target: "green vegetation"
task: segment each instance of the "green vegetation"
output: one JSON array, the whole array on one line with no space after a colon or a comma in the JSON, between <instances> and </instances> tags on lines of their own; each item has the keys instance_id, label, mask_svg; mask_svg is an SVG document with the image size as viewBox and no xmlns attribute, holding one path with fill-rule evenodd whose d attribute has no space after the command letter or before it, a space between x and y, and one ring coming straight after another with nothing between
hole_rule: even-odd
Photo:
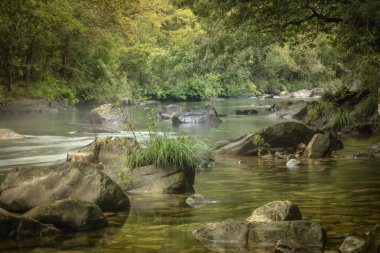
<instances>
[{"instance_id":1,"label":"green vegetation","mask_svg":"<svg viewBox=\"0 0 380 253\"><path fill-rule=\"evenodd\" d=\"M132 168L150 165L154 165L160 168L169 169L175 168L185 170L192 170L210 160L213 149L205 143L193 137L187 137L183 136L171 138L165 135L156 135L147 143L145 147L138 148L133 150L132 153L127 156L127 165Z\"/></svg>"},{"instance_id":2,"label":"green vegetation","mask_svg":"<svg viewBox=\"0 0 380 253\"><path fill-rule=\"evenodd\" d=\"M269 145L261 135L256 133L252 136L252 140L253 144L258 146L258 156L260 156L262 155L262 151L270 147L270 143Z\"/></svg>"},{"instance_id":3,"label":"green vegetation","mask_svg":"<svg viewBox=\"0 0 380 253\"><path fill-rule=\"evenodd\" d=\"M374 0L358 1L286 1L180 0L136 0L128 1L84 0L80 1L66 0L2 0L0 4L0 86L5 90L0 92L0 103L6 102L9 98L30 96L50 100L57 100L70 104L87 101L114 102L125 96L139 99L180 100L200 100L210 97L268 93L305 88L323 87L328 90L362 88L376 91L380 85L379 56L380 44L379 1Z\"/></svg>"},{"instance_id":4,"label":"green vegetation","mask_svg":"<svg viewBox=\"0 0 380 253\"><path fill-rule=\"evenodd\" d=\"M342 129L343 127L351 125L354 121L352 116L347 112L341 108L338 108L334 113L332 117L331 122L332 128L336 131L338 131Z\"/></svg>"},{"instance_id":5,"label":"green vegetation","mask_svg":"<svg viewBox=\"0 0 380 253\"><path fill-rule=\"evenodd\" d=\"M332 115L336 109L336 106L332 103L323 99L319 100L312 103L307 107L307 114L304 120L307 124L311 121L316 120L323 117L328 117L332 116Z\"/></svg>"}]
</instances>

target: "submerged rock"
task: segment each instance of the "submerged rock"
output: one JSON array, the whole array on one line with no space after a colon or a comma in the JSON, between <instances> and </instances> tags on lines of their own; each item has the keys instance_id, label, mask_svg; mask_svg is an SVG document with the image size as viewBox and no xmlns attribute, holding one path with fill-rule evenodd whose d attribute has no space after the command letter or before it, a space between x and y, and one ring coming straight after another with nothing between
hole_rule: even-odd
<instances>
[{"instance_id":1,"label":"submerged rock","mask_svg":"<svg viewBox=\"0 0 380 253\"><path fill-rule=\"evenodd\" d=\"M308 143L316 132L314 130L301 123L295 122L285 122L270 126L265 128L258 133L270 147L266 149L274 153L277 151L283 151L292 152L296 151L298 144L303 143ZM253 137L256 133L243 136L236 139L231 139L219 142L216 144L217 148L216 153L220 155L257 155L259 146L254 144L252 140Z\"/></svg>"},{"instance_id":2,"label":"submerged rock","mask_svg":"<svg viewBox=\"0 0 380 253\"><path fill-rule=\"evenodd\" d=\"M82 231L95 229L104 227L108 226L108 222L99 207L93 203L86 201L75 199L66 199L52 202L41 206L36 207L30 210L24 215L29 218L33 219L45 224L51 224L60 229L64 231Z\"/></svg>"},{"instance_id":3,"label":"submerged rock","mask_svg":"<svg viewBox=\"0 0 380 253\"><path fill-rule=\"evenodd\" d=\"M292 158L288 160L286 164L286 167L289 169L299 169L302 164L300 160L299 162L299 160L295 158Z\"/></svg>"},{"instance_id":4,"label":"submerged rock","mask_svg":"<svg viewBox=\"0 0 380 253\"><path fill-rule=\"evenodd\" d=\"M185 172L180 169L166 169L158 168L153 165L148 166L140 167L132 169L130 177L130 182L128 185L126 190L132 193L177 193L194 192L193 186L195 177L195 169L190 169Z\"/></svg>"},{"instance_id":5,"label":"submerged rock","mask_svg":"<svg viewBox=\"0 0 380 253\"><path fill-rule=\"evenodd\" d=\"M251 216L246 220L250 222L256 221L257 222L280 221L287 221L302 220L302 215L300 210L298 206L287 200L285 201L274 201L266 204L254 210Z\"/></svg>"},{"instance_id":6,"label":"submerged rock","mask_svg":"<svg viewBox=\"0 0 380 253\"><path fill-rule=\"evenodd\" d=\"M7 140L16 139L20 139L24 138L24 136L17 133L12 130L8 129L0 128L0 140Z\"/></svg>"},{"instance_id":7,"label":"submerged rock","mask_svg":"<svg viewBox=\"0 0 380 253\"><path fill-rule=\"evenodd\" d=\"M364 253L365 241L364 239L354 236L350 236L346 238L342 244L339 249L342 253Z\"/></svg>"},{"instance_id":8,"label":"submerged rock","mask_svg":"<svg viewBox=\"0 0 380 253\"><path fill-rule=\"evenodd\" d=\"M365 247L365 251L363 252L370 253L376 253L380 252L380 223L377 223L374 228L372 228L368 235L366 239Z\"/></svg>"},{"instance_id":9,"label":"submerged rock","mask_svg":"<svg viewBox=\"0 0 380 253\"><path fill-rule=\"evenodd\" d=\"M40 206L55 200L60 200L68 198L73 198L80 199L92 202L99 206L104 211L116 211L127 210L130 206L128 197L124 193L110 178L89 164L65 163L67 164L43 167L36 167L16 168L9 172L0 187L0 205L8 210L18 212L25 212L35 207Z\"/></svg>"},{"instance_id":10,"label":"submerged rock","mask_svg":"<svg viewBox=\"0 0 380 253\"><path fill-rule=\"evenodd\" d=\"M202 107L197 107L186 109L185 109L181 112L176 113L172 118L173 125L174 124L218 124L222 122L218 116L218 115L214 107L213 107L209 105L208 106Z\"/></svg>"},{"instance_id":11,"label":"submerged rock","mask_svg":"<svg viewBox=\"0 0 380 253\"><path fill-rule=\"evenodd\" d=\"M14 214L10 213L5 210L0 208L0 240L11 239L29 239L35 237L50 237L58 235L61 231L51 226L46 225L41 223L37 221L23 216L18 214Z\"/></svg>"},{"instance_id":12,"label":"submerged rock","mask_svg":"<svg viewBox=\"0 0 380 253\"><path fill-rule=\"evenodd\" d=\"M83 121L85 124L81 131L82 132L90 132L94 133L103 132L115 132L119 131L123 129L123 125L127 120L127 115L122 111L120 107L115 106L111 104L104 104L90 111L86 116Z\"/></svg>"},{"instance_id":13,"label":"submerged rock","mask_svg":"<svg viewBox=\"0 0 380 253\"><path fill-rule=\"evenodd\" d=\"M344 135L346 135L354 137L366 137L370 136L374 133L373 128L374 128L374 124L366 122L364 123L359 123L351 126L347 126L342 129L341 132Z\"/></svg>"},{"instance_id":14,"label":"submerged rock","mask_svg":"<svg viewBox=\"0 0 380 253\"><path fill-rule=\"evenodd\" d=\"M336 136L330 133L331 134L315 134L307 146L303 154L304 157L311 158L319 158L326 157L331 155L332 151L337 150L343 148L343 146L342 142L338 140Z\"/></svg>"},{"instance_id":15,"label":"submerged rock","mask_svg":"<svg viewBox=\"0 0 380 253\"><path fill-rule=\"evenodd\" d=\"M208 204L216 203L216 201L209 200L209 199L204 196L200 194L192 194L187 198L185 202L190 206L197 208L202 207Z\"/></svg>"},{"instance_id":16,"label":"submerged rock","mask_svg":"<svg viewBox=\"0 0 380 253\"><path fill-rule=\"evenodd\" d=\"M253 115L258 113L258 111L253 109L247 109L243 110L237 110L233 113L236 115Z\"/></svg>"},{"instance_id":17,"label":"submerged rock","mask_svg":"<svg viewBox=\"0 0 380 253\"><path fill-rule=\"evenodd\" d=\"M286 245L290 252L323 252L326 242L326 234L323 228L317 223L305 221L287 221L265 222L250 222L233 220L223 221L224 222L210 223L202 226L193 232L194 237L202 243L206 247L212 250L219 251L232 251L267 252L271 252L280 246Z\"/></svg>"}]
</instances>

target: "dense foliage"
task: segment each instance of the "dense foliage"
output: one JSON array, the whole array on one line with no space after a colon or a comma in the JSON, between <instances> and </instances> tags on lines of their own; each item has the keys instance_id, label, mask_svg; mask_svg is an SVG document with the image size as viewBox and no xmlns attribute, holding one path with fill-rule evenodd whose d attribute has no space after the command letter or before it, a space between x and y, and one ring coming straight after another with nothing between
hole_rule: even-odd
<instances>
[{"instance_id":1,"label":"dense foliage","mask_svg":"<svg viewBox=\"0 0 380 253\"><path fill-rule=\"evenodd\" d=\"M72 104L81 101L116 101L123 96L159 99L196 100L219 96L226 97L243 94L252 94L317 87L322 87L332 90L344 84L349 87L364 87L374 90L379 87L380 3L374 0L328 1L323 0L309 1L274 1L260 0L256 1L216 0L133 0L129 1L91 0L2 0L0 4L0 104L5 103L10 97L29 96L62 101Z\"/></svg>"}]
</instances>

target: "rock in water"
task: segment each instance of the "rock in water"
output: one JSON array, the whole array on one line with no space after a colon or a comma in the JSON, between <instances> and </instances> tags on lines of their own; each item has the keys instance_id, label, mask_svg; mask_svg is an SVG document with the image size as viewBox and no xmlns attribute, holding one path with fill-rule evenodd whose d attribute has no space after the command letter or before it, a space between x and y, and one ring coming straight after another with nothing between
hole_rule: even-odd
<instances>
[{"instance_id":1,"label":"rock in water","mask_svg":"<svg viewBox=\"0 0 380 253\"><path fill-rule=\"evenodd\" d=\"M289 221L300 220L302 219L302 215L298 206L287 200L285 201L274 201L266 204L254 210L251 216L246 220L250 222L255 221L259 222L278 221Z\"/></svg>"},{"instance_id":2,"label":"rock in water","mask_svg":"<svg viewBox=\"0 0 380 253\"><path fill-rule=\"evenodd\" d=\"M350 236L346 238L342 244L339 249L342 253L364 253L365 240L361 238L354 236Z\"/></svg>"},{"instance_id":3,"label":"rock in water","mask_svg":"<svg viewBox=\"0 0 380 253\"><path fill-rule=\"evenodd\" d=\"M116 183L103 173L99 171L89 164L80 164L66 163L62 165L42 167L36 167L16 168L9 172L0 187L0 205L9 210L17 212L25 212L35 207L40 206L55 200L60 200L68 198L80 199L92 202L99 206L104 211L119 211L128 209L130 205L128 198Z\"/></svg>"},{"instance_id":4,"label":"rock in water","mask_svg":"<svg viewBox=\"0 0 380 253\"><path fill-rule=\"evenodd\" d=\"M195 170L189 170L185 173L183 170L177 169L166 169L158 168L153 165L148 166L140 167L132 169L130 183L127 188L128 191L132 193L177 193L194 192L193 186L195 177Z\"/></svg>"},{"instance_id":5,"label":"rock in water","mask_svg":"<svg viewBox=\"0 0 380 253\"><path fill-rule=\"evenodd\" d=\"M25 217L21 215L15 214L10 213L5 210L0 208L0 240L11 239L27 239L35 237L50 237L58 235L61 231L55 228L41 223L35 220Z\"/></svg>"},{"instance_id":6,"label":"rock in water","mask_svg":"<svg viewBox=\"0 0 380 253\"><path fill-rule=\"evenodd\" d=\"M258 113L258 111L253 109L248 109L244 110L237 110L233 113L236 115L253 115Z\"/></svg>"},{"instance_id":7,"label":"rock in water","mask_svg":"<svg viewBox=\"0 0 380 253\"><path fill-rule=\"evenodd\" d=\"M295 101L297 102L289 101L282 101L278 103L273 105L271 110L275 112L269 116L273 117L283 118L290 119L296 119L301 120L306 116L307 112L307 107L309 104L309 102L304 101L300 100L302 101Z\"/></svg>"},{"instance_id":8,"label":"rock in water","mask_svg":"<svg viewBox=\"0 0 380 253\"><path fill-rule=\"evenodd\" d=\"M337 138L337 137L332 134L315 134L307 146L303 154L303 156L307 157L308 158L320 158L330 156L333 150L335 150L339 149L343 147L343 145Z\"/></svg>"},{"instance_id":9,"label":"rock in water","mask_svg":"<svg viewBox=\"0 0 380 253\"><path fill-rule=\"evenodd\" d=\"M45 224L51 224L60 229L64 231L82 231L100 228L108 226L108 222L99 207L94 204L90 202L76 199L66 199L52 202L41 206L36 207L28 211L25 215L27 217L38 221Z\"/></svg>"},{"instance_id":10,"label":"rock in water","mask_svg":"<svg viewBox=\"0 0 380 253\"><path fill-rule=\"evenodd\" d=\"M379 253L380 251L380 223L379 223L375 225L375 226L370 232L367 238L366 237L365 249L364 253Z\"/></svg>"},{"instance_id":11,"label":"rock in water","mask_svg":"<svg viewBox=\"0 0 380 253\"><path fill-rule=\"evenodd\" d=\"M12 130L8 129L0 128L0 140L5 140L16 139L20 139L24 138L24 136L17 133Z\"/></svg>"},{"instance_id":12,"label":"rock in water","mask_svg":"<svg viewBox=\"0 0 380 253\"><path fill-rule=\"evenodd\" d=\"M188 205L193 207L196 208L202 207L208 204L216 203L216 201L213 201L208 199L204 196L200 194L191 194L186 200L186 202Z\"/></svg>"},{"instance_id":13,"label":"rock in water","mask_svg":"<svg viewBox=\"0 0 380 253\"><path fill-rule=\"evenodd\" d=\"M286 151L290 153L296 151L297 147L299 143L309 143L315 133L314 130L301 123L295 122L285 122L270 126L265 128L258 133L270 147L266 149L274 153L277 151ZM259 147L253 143L252 138L256 133L248 134L239 138L222 141L216 144L217 148L216 153L220 155L257 155Z\"/></svg>"},{"instance_id":14,"label":"rock in water","mask_svg":"<svg viewBox=\"0 0 380 253\"><path fill-rule=\"evenodd\" d=\"M183 111L183 109L177 105L173 104L163 107L165 108L158 113L158 118L166 120L172 119L173 116L177 113L179 113Z\"/></svg>"},{"instance_id":15,"label":"rock in water","mask_svg":"<svg viewBox=\"0 0 380 253\"><path fill-rule=\"evenodd\" d=\"M209 105L208 106L202 107L197 107L186 109L181 112L176 113L172 118L173 125L174 124L218 124L222 122L219 118L217 113L214 107L213 107Z\"/></svg>"},{"instance_id":16,"label":"rock in water","mask_svg":"<svg viewBox=\"0 0 380 253\"><path fill-rule=\"evenodd\" d=\"M294 158L290 159L288 162L287 160L286 167L289 169L299 169L302 163L297 159Z\"/></svg>"}]
</instances>

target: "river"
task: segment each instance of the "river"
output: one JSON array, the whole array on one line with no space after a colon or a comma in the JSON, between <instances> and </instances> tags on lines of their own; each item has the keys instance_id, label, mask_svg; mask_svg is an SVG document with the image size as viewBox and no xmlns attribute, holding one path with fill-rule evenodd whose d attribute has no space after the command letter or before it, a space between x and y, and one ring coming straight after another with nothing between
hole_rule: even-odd
<instances>
[{"instance_id":1,"label":"river","mask_svg":"<svg viewBox=\"0 0 380 253\"><path fill-rule=\"evenodd\" d=\"M1 242L0 251L9 252L144 252L209 252L192 237L192 231L204 223L220 221L231 218L246 219L254 209L270 201L287 199L299 205L304 219L321 223L326 230L329 238L326 252L336 252L346 233L365 233L380 220L380 179L379 160L352 160L352 154L380 142L380 137L362 139L343 138L345 149L335 153L333 158L312 160L299 170L287 170L284 162L253 158L236 158L216 157L216 167L197 173L194 189L217 203L195 209L184 204L185 195L152 195L146 196L130 195L132 206L129 215L123 213L110 217L111 222L120 226L113 226L101 231L68 235L55 241ZM0 127L9 128L27 136L24 140L0 142L0 180L13 166L35 164L51 164L64 161L68 151L77 149L91 142L94 138L94 134L77 134L81 120L89 109L84 108L57 114L17 115L0 115ZM273 99L232 99L223 101L190 103L178 103L186 107L209 104L214 106L222 117L223 123L216 128L202 127L173 127L170 122L161 121L157 123L158 131L174 135L184 134L196 136L211 144L219 140L238 136L283 121L270 117L264 107L273 103ZM147 136L147 129L142 111L134 107L128 107L127 112L139 139ZM252 116L238 116L232 115L233 110L256 108L260 113ZM134 135L127 129L115 135ZM152 108L159 111L160 105Z\"/></svg>"}]
</instances>

